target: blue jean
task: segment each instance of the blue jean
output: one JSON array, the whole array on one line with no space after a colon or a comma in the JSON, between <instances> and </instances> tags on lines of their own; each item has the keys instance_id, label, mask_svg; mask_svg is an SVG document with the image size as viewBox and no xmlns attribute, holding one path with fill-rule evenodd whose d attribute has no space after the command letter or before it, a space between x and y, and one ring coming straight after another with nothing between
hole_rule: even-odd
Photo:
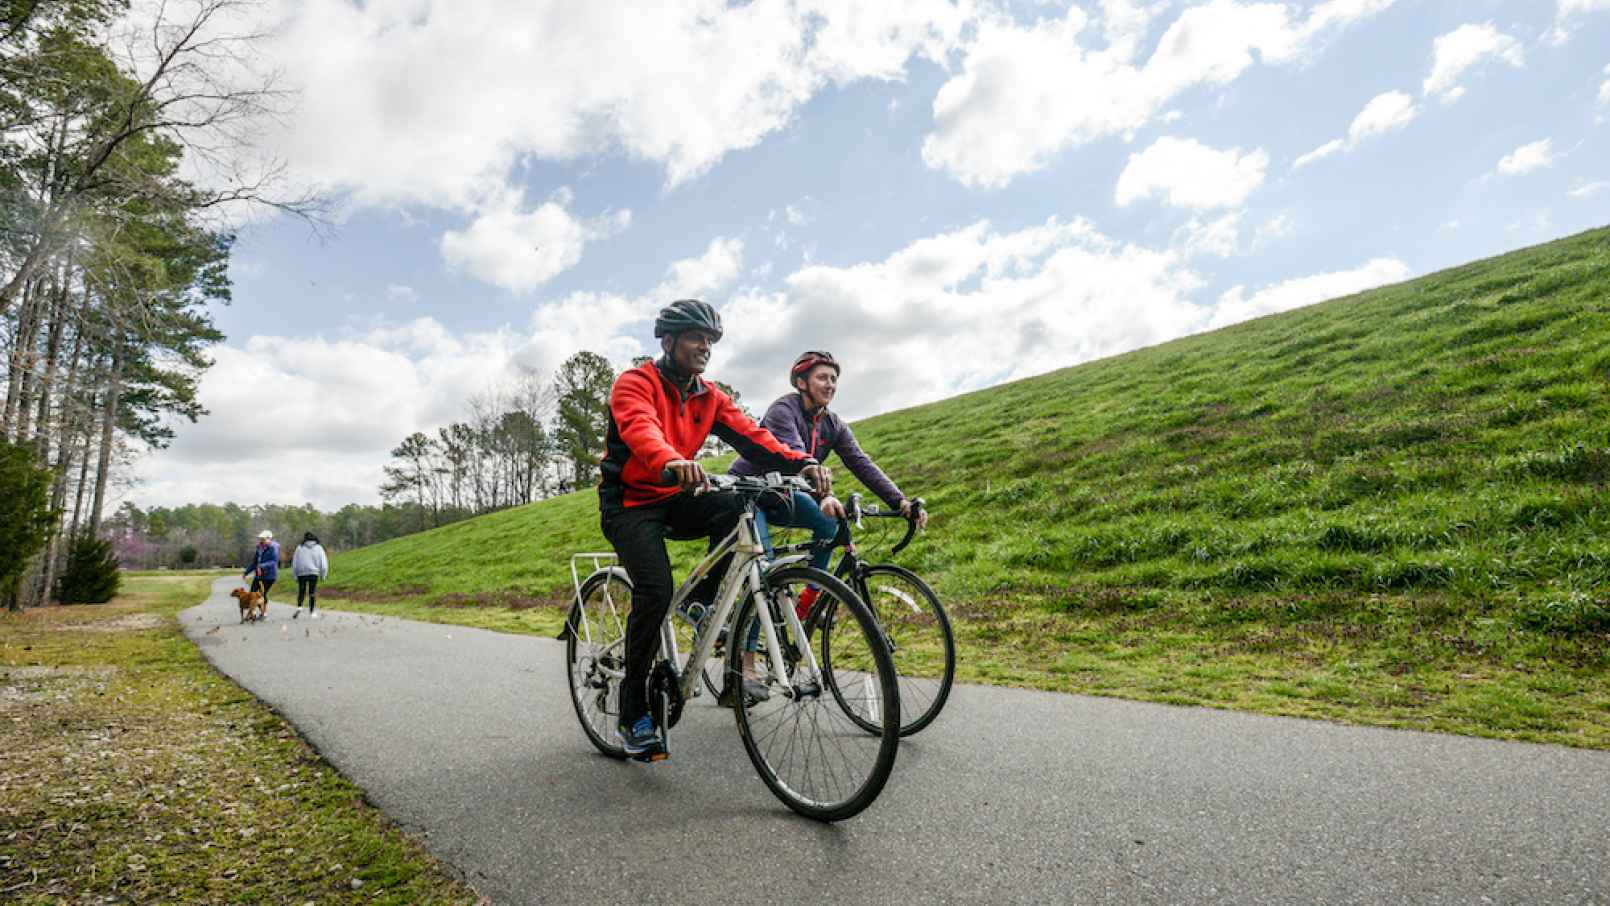
<instances>
[{"instance_id":1,"label":"blue jean","mask_svg":"<svg viewBox=\"0 0 1610 906\"><path fill-rule=\"evenodd\" d=\"M810 559L811 565L819 569L826 569L832 557L832 543L839 533L839 523L837 519L825 515L816 501L804 491L794 491L792 512L774 498L767 498L756 512L756 526L768 557L772 557L774 553L769 534L769 524L775 524L781 527L809 528L812 532L815 546Z\"/></svg>"},{"instance_id":2,"label":"blue jean","mask_svg":"<svg viewBox=\"0 0 1610 906\"><path fill-rule=\"evenodd\" d=\"M808 528L812 531L814 544L809 563L816 568L826 570L831 560L834 542L839 532L839 523L837 519L825 515L815 500L804 491L794 491L792 512L774 497L766 499L756 511L756 528L768 558L776 556L769 534L770 524L782 527ZM746 641L745 651L757 651L760 627L758 622L753 625Z\"/></svg>"}]
</instances>

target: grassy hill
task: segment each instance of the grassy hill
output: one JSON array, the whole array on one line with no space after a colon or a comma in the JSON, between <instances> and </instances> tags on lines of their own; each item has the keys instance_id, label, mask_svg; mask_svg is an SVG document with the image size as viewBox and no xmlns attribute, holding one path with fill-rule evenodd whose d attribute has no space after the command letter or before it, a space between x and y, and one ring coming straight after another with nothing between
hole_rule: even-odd
<instances>
[{"instance_id":1,"label":"grassy hill","mask_svg":"<svg viewBox=\"0 0 1610 906\"><path fill-rule=\"evenodd\" d=\"M1610 230L1598 230L1381 289L857 423L860 440L907 491L929 499L933 522L900 561L928 577L957 618L966 679L1610 747L1610 501ZM556 605L569 593L568 554L608 548L597 527L596 496L580 493L340 555L334 565L335 594L406 601L413 616L544 629L557 624ZM843 394L856 394L856 368L849 364Z\"/></svg>"}]
</instances>

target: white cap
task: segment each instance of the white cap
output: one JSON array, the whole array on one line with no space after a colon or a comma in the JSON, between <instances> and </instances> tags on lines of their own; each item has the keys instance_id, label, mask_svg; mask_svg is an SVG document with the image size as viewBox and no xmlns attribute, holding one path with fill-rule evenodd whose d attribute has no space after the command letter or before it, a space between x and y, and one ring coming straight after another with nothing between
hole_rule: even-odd
<instances>
[{"instance_id":1,"label":"white cap","mask_svg":"<svg viewBox=\"0 0 1610 906\"><path fill-rule=\"evenodd\" d=\"M268 530L264 530L259 533L258 538L264 540L271 540L273 537L273 533Z\"/></svg>"}]
</instances>

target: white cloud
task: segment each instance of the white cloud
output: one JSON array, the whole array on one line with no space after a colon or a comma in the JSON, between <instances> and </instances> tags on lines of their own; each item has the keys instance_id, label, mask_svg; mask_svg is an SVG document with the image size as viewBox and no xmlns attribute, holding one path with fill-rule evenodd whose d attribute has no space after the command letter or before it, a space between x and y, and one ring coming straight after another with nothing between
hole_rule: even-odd
<instances>
[{"instance_id":1,"label":"white cloud","mask_svg":"<svg viewBox=\"0 0 1610 906\"><path fill-rule=\"evenodd\" d=\"M1175 243L1187 258L1205 255L1227 258L1236 253L1239 244L1241 211L1233 211L1210 221L1193 218L1175 232Z\"/></svg>"},{"instance_id":2,"label":"white cloud","mask_svg":"<svg viewBox=\"0 0 1610 906\"><path fill-rule=\"evenodd\" d=\"M1444 101L1453 101L1463 95L1465 89L1459 83L1460 78L1470 69L1488 59L1495 59L1517 68L1525 66L1524 53L1520 44L1515 38L1500 32L1491 23L1479 24L1467 24L1436 38L1433 44L1433 61L1431 70L1421 88L1427 96L1439 97Z\"/></svg>"},{"instance_id":3,"label":"white cloud","mask_svg":"<svg viewBox=\"0 0 1610 906\"><path fill-rule=\"evenodd\" d=\"M696 258L684 259L674 262L668 267L666 280L650 293L649 298L669 301L680 298L699 297L725 289L733 283L742 272L744 245L741 239L717 237L710 242L704 254Z\"/></svg>"},{"instance_id":4,"label":"white cloud","mask_svg":"<svg viewBox=\"0 0 1610 906\"><path fill-rule=\"evenodd\" d=\"M307 0L292 6L274 54L302 101L280 141L293 166L313 180L351 193L359 203L411 203L462 210L508 190L513 167L526 155L557 161L615 152L661 165L671 186L702 175L726 155L755 145L789 123L801 105L825 87L863 80L899 80L913 56L942 61L973 14L970 1L926 0L865 4L844 0L762 0L738 5L715 0L655 4L571 3L560 0L439 0L359 4L341 0Z\"/></svg>"},{"instance_id":5,"label":"white cloud","mask_svg":"<svg viewBox=\"0 0 1610 906\"><path fill-rule=\"evenodd\" d=\"M1349 144L1354 147L1366 139L1403 128L1415 118L1419 111L1410 95L1399 91L1389 91L1372 98L1350 124L1348 135Z\"/></svg>"},{"instance_id":6,"label":"white cloud","mask_svg":"<svg viewBox=\"0 0 1610 906\"><path fill-rule=\"evenodd\" d=\"M1350 124L1347 139L1333 139L1298 157L1292 167L1293 171L1345 150L1352 150L1370 138L1400 129L1412 122L1420 112L1411 96L1401 91L1390 91L1379 94L1370 100Z\"/></svg>"},{"instance_id":7,"label":"white cloud","mask_svg":"<svg viewBox=\"0 0 1610 906\"><path fill-rule=\"evenodd\" d=\"M1271 217L1258 227L1253 238L1253 244L1255 249L1277 239L1283 238L1291 234L1294 228L1291 218L1284 214L1280 214Z\"/></svg>"},{"instance_id":8,"label":"white cloud","mask_svg":"<svg viewBox=\"0 0 1610 906\"><path fill-rule=\"evenodd\" d=\"M718 349L711 373L738 386L746 398L762 404L787 390L783 365L804 348L831 348L846 366L839 405L850 418L931 400L1176 337L1201 323L1204 311L1187 298L1200 283L1176 255L1114 242L1083 221L1052 221L1010 233L993 232L986 221L916 241L883 260L846 267L806 266L788 276L780 293L744 293L723 309L728 337Z\"/></svg>"},{"instance_id":9,"label":"white cloud","mask_svg":"<svg viewBox=\"0 0 1610 906\"><path fill-rule=\"evenodd\" d=\"M1610 105L1610 65L1606 65L1604 72L1606 78L1605 82L1600 86L1598 97L1598 102L1602 105Z\"/></svg>"},{"instance_id":10,"label":"white cloud","mask_svg":"<svg viewBox=\"0 0 1610 906\"><path fill-rule=\"evenodd\" d=\"M1299 169L1311 163L1332 155L1346 148L1346 143L1340 139L1335 139L1325 143L1311 151L1299 156L1293 164L1293 169Z\"/></svg>"},{"instance_id":11,"label":"white cloud","mask_svg":"<svg viewBox=\"0 0 1610 906\"><path fill-rule=\"evenodd\" d=\"M385 295L388 302L400 304L410 304L418 301L418 293L411 286L400 284L389 284L386 289Z\"/></svg>"},{"instance_id":12,"label":"white cloud","mask_svg":"<svg viewBox=\"0 0 1610 906\"><path fill-rule=\"evenodd\" d=\"M1610 181L1596 181L1577 186L1568 192L1569 197L1582 198L1586 198L1610 189Z\"/></svg>"},{"instance_id":13,"label":"white cloud","mask_svg":"<svg viewBox=\"0 0 1610 906\"><path fill-rule=\"evenodd\" d=\"M1569 40L1574 22L1569 21L1579 14L1610 10L1610 0L1558 0L1554 26L1543 37L1544 43L1555 45L1563 44Z\"/></svg>"},{"instance_id":14,"label":"white cloud","mask_svg":"<svg viewBox=\"0 0 1610 906\"><path fill-rule=\"evenodd\" d=\"M517 293L528 293L578 262L587 243L615 235L630 225L631 211L622 211L588 220L578 220L566 210L573 197L567 190L560 190L549 200L531 210L523 210L523 192L507 192L478 213L466 229L445 231L439 243L443 258L453 266L462 267L477 278Z\"/></svg>"},{"instance_id":15,"label":"white cloud","mask_svg":"<svg viewBox=\"0 0 1610 906\"><path fill-rule=\"evenodd\" d=\"M1519 175L1550 166L1559 158L1553 154L1551 140L1544 139L1521 146L1501 159L1497 165L1497 172L1504 175Z\"/></svg>"},{"instance_id":16,"label":"white cloud","mask_svg":"<svg viewBox=\"0 0 1610 906\"><path fill-rule=\"evenodd\" d=\"M1230 84L1257 61L1270 65L1297 65L1311 58L1324 34L1390 7L1392 0L1332 0L1314 7L1305 21L1294 21L1285 5L1212 0L1185 10L1166 28L1150 58L1138 60L1144 28L1163 6L1120 2L1104 3L1104 47L1095 50L1080 44L1092 20L1084 10L1072 5L1063 16L1020 25L1003 16L985 16L963 52L960 70L940 88L933 103L934 129L923 139L924 162L971 186L1001 187L1017 175L1044 167L1058 152L1102 137L1133 134L1189 88Z\"/></svg>"},{"instance_id":17,"label":"white cloud","mask_svg":"<svg viewBox=\"0 0 1610 906\"><path fill-rule=\"evenodd\" d=\"M1202 209L1240 205L1263 181L1268 161L1267 154L1259 148L1243 154L1239 148L1217 150L1190 139L1162 137L1142 152L1131 155L1116 184L1115 201L1122 207L1155 194L1174 206Z\"/></svg>"},{"instance_id":18,"label":"white cloud","mask_svg":"<svg viewBox=\"0 0 1610 906\"><path fill-rule=\"evenodd\" d=\"M1404 262L1394 258L1376 258L1355 269L1325 273L1289 280L1260 290L1248 296L1244 287L1238 285L1222 294L1208 322L1208 327L1215 328L1344 296L1408 278L1412 272Z\"/></svg>"}]
</instances>

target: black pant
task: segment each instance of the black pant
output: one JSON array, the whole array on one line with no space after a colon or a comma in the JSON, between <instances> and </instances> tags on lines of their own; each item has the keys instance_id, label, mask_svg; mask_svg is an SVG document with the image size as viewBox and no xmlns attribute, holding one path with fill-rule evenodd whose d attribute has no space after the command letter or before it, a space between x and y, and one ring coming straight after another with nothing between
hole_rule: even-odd
<instances>
[{"instance_id":1,"label":"black pant","mask_svg":"<svg viewBox=\"0 0 1610 906\"><path fill-rule=\"evenodd\" d=\"M696 496L683 492L663 503L638 507L607 507L601 514L601 527L633 583L632 604L626 626L626 667L621 696L621 722L628 727L647 712L647 678L660 642L659 633L675 590L665 539L684 540L708 536L711 549L734 529L742 513L742 503L734 494L708 493ZM708 603L730 564L729 554L702 581L696 595Z\"/></svg>"},{"instance_id":2,"label":"black pant","mask_svg":"<svg viewBox=\"0 0 1610 906\"><path fill-rule=\"evenodd\" d=\"M269 591L276 580L259 577L254 576L250 591L256 592L260 591L263 596L265 606L269 601Z\"/></svg>"},{"instance_id":3,"label":"black pant","mask_svg":"<svg viewBox=\"0 0 1610 906\"><path fill-rule=\"evenodd\" d=\"M302 605L305 597L311 613L316 606L316 591L319 578L317 575L297 575L298 590L297 605L299 609Z\"/></svg>"}]
</instances>

